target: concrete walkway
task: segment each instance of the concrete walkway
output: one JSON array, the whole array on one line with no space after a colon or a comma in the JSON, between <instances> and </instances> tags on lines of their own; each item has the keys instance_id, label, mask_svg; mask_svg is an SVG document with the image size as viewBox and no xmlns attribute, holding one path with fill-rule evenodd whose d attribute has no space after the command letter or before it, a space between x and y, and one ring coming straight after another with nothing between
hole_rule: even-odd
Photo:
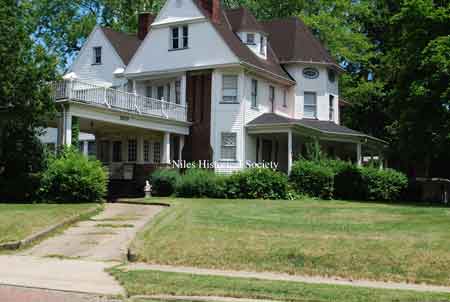
<instances>
[{"instance_id":1,"label":"concrete walkway","mask_svg":"<svg viewBox=\"0 0 450 302\"><path fill-rule=\"evenodd\" d=\"M140 229L164 208L159 206L132 205L130 204L107 204L104 211L90 220L81 222L74 226L68 229L62 234L48 239L21 254L22 255L41 257L56 257L100 261L115 261L120 262L125 261L129 245Z\"/></svg>"},{"instance_id":2,"label":"concrete walkway","mask_svg":"<svg viewBox=\"0 0 450 302\"><path fill-rule=\"evenodd\" d=\"M317 277L293 275L278 273L260 272L235 271L208 269L203 269L191 267L156 265L141 263L136 263L125 265L120 267L123 271L146 270L166 272L183 273L197 275L230 277L235 278L249 278L265 280L297 282L313 284L324 284L350 286L359 287L384 289L401 290L408 290L422 292L450 293L450 287L428 285L404 283L384 282L364 280L350 280L334 278Z\"/></svg>"},{"instance_id":3,"label":"concrete walkway","mask_svg":"<svg viewBox=\"0 0 450 302\"><path fill-rule=\"evenodd\" d=\"M5 286L12 286L51 290L114 296L125 294L124 290L114 278L104 271L106 269L122 263L126 258L128 247L138 231L142 228L158 213L165 208L156 206L121 204L106 204L104 211L90 220L81 222L69 228L61 234L50 238L27 250L15 255L0 256L0 301L4 302L4 295L26 295L30 292ZM72 301L72 299L57 299L60 293L50 293L40 292L36 295L51 295L55 301ZM75 296L73 301L84 301L85 297L79 298Z\"/></svg>"}]
</instances>

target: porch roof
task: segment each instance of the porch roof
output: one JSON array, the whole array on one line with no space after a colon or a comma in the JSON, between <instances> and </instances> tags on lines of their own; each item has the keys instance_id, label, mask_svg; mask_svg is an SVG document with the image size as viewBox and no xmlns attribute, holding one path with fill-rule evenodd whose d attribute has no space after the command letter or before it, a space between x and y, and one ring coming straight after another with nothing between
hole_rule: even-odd
<instances>
[{"instance_id":1,"label":"porch roof","mask_svg":"<svg viewBox=\"0 0 450 302\"><path fill-rule=\"evenodd\" d=\"M276 127L285 127L287 128L298 127L324 135L330 135L336 137L351 137L371 140L383 144L387 144L387 142L364 133L342 126L330 121L324 121L313 119L296 119L287 117L273 113L264 113L247 124L247 128L252 129L263 129L269 127L271 128Z\"/></svg>"}]
</instances>

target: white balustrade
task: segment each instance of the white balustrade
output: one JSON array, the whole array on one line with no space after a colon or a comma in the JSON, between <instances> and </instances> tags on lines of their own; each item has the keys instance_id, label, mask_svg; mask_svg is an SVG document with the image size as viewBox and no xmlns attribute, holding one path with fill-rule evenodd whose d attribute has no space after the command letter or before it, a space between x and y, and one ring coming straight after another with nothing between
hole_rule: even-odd
<instances>
[{"instance_id":1,"label":"white balustrade","mask_svg":"<svg viewBox=\"0 0 450 302\"><path fill-rule=\"evenodd\" d=\"M103 106L112 109L122 110L138 114L156 116L179 121L187 121L187 113L186 106L182 105L155 99L118 90L76 80L64 80L53 83L55 101L68 100L90 104Z\"/></svg>"}]
</instances>

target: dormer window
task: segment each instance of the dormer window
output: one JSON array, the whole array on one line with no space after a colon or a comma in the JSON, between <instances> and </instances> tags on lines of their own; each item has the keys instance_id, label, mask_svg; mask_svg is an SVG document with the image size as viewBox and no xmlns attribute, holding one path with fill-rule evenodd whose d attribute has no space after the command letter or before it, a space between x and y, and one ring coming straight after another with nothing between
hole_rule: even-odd
<instances>
[{"instance_id":1,"label":"dormer window","mask_svg":"<svg viewBox=\"0 0 450 302\"><path fill-rule=\"evenodd\" d=\"M250 45L254 45L256 44L255 39L255 34L253 33L247 33L246 38L246 44Z\"/></svg>"},{"instance_id":2,"label":"dormer window","mask_svg":"<svg viewBox=\"0 0 450 302\"><path fill-rule=\"evenodd\" d=\"M171 33L171 46L170 44L171 50L174 50L187 49L189 44L189 32L188 27L189 26L186 25L182 26L172 27L170 31Z\"/></svg>"},{"instance_id":3,"label":"dormer window","mask_svg":"<svg viewBox=\"0 0 450 302\"><path fill-rule=\"evenodd\" d=\"M102 47L94 47L93 50L93 65L98 65L102 64Z\"/></svg>"},{"instance_id":4,"label":"dormer window","mask_svg":"<svg viewBox=\"0 0 450 302\"><path fill-rule=\"evenodd\" d=\"M266 55L266 39L262 34L260 37L260 54L264 56Z\"/></svg>"}]
</instances>

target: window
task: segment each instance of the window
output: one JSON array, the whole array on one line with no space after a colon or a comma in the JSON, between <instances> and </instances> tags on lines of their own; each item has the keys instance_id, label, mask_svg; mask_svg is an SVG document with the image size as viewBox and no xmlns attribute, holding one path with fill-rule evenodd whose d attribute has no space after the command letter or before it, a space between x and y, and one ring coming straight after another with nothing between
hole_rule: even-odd
<instances>
[{"instance_id":1,"label":"window","mask_svg":"<svg viewBox=\"0 0 450 302\"><path fill-rule=\"evenodd\" d=\"M188 39L189 33L188 26L186 25L184 26L176 27L172 27L171 30L171 49L174 50L180 49L184 49L188 48L188 43L189 37Z\"/></svg>"},{"instance_id":2,"label":"window","mask_svg":"<svg viewBox=\"0 0 450 302\"><path fill-rule=\"evenodd\" d=\"M303 69L303 76L306 78L311 79L315 79L319 76L319 72L316 68L308 67Z\"/></svg>"},{"instance_id":3,"label":"window","mask_svg":"<svg viewBox=\"0 0 450 302\"><path fill-rule=\"evenodd\" d=\"M128 140L128 162L133 162L137 161L137 141L133 139L134 140Z\"/></svg>"},{"instance_id":4,"label":"window","mask_svg":"<svg viewBox=\"0 0 450 302\"><path fill-rule=\"evenodd\" d=\"M246 36L246 44L253 45L257 44L255 42L255 34L253 33L247 33Z\"/></svg>"},{"instance_id":5,"label":"window","mask_svg":"<svg viewBox=\"0 0 450 302\"><path fill-rule=\"evenodd\" d=\"M223 78L223 100L222 98L223 103L237 103L238 101L237 97L238 95L238 77L233 75L224 75Z\"/></svg>"},{"instance_id":6,"label":"window","mask_svg":"<svg viewBox=\"0 0 450 302\"><path fill-rule=\"evenodd\" d=\"M152 98L153 96L153 87L151 86L147 86L146 89L146 95L147 97Z\"/></svg>"},{"instance_id":7,"label":"window","mask_svg":"<svg viewBox=\"0 0 450 302\"><path fill-rule=\"evenodd\" d=\"M269 99L271 106L271 112L274 112L275 96L275 88L273 86L269 86Z\"/></svg>"},{"instance_id":8,"label":"window","mask_svg":"<svg viewBox=\"0 0 450 302\"><path fill-rule=\"evenodd\" d=\"M145 162L149 162L150 160L150 145L149 141L144 141L143 149L144 153L144 160Z\"/></svg>"},{"instance_id":9,"label":"window","mask_svg":"<svg viewBox=\"0 0 450 302\"><path fill-rule=\"evenodd\" d=\"M167 85L167 100L165 101L170 102L171 100L171 87L170 83L168 84Z\"/></svg>"},{"instance_id":10,"label":"window","mask_svg":"<svg viewBox=\"0 0 450 302\"><path fill-rule=\"evenodd\" d=\"M236 160L237 150L237 145L236 147L237 139L237 134L235 133L222 133L221 138L221 158L225 160Z\"/></svg>"},{"instance_id":11,"label":"window","mask_svg":"<svg viewBox=\"0 0 450 302\"><path fill-rule=\"evenodd\" d=\"M176 104L181 104L181 81L177 80L175 83L175 100Z\"/></svg>"},{"instance_id":12,"label":"window","mask_svg":"<svg viewBox=\"0 0 450 302\"><path fill-rule=\"evenodd\" d=\"M95 141L91 141L89 142L88 143L88 156L95 156L96 154L96 143Z\"/></svg>"},{"instance_id":13,"label":"window","mask_svg":"<svg viewBox=\"0 0 450 302\"><path fill-rule=\"evenodd\" d=\"M316 93L310 92L305 92L304 95L304 117L307 118L311 118L315 119L317 116L317 108L316 97Z\"/></svg>"},{"instance_id":14,"label":"window","mask_svg":"<svg viewBox=\"0 0 450 302\"><path fill-rule=\"evenodd\" d=\"M285 89L283 92L283 107L287 107L287 92Z\"/></svg>"},{"instance_id":15,"label":"window","mask_svg":"<svg viewBox=\"0 0 450 302\"><path fill-rule=\"evenodd\" d=\"M160 163L161 161L161 143L159 142L155 142L153 148L154 146L153 158L153 162L156 163Z\"/></svg>"},{"instance_id":16,"label":"window","mask_svg":"<svg viewBox=\"0 0 450 302\"><path fill-rule=\"evenodd\" d=\"M335 96L331 95L329 97L329 119L330 121L334 121L334 97Z\"/></svg>"},{"instance_id":17,"label":"window","mask_svg":"<svg viewBox=\"0 0 450 302\"><path fill-rule=\"evenodd\" d=\"M328 69L328 78L331 83L334 83L336 78L336 72L332 69Z\"/></svg>"},{"instance_id":18,"label":"window","mask_svg":"<svg viewBox=\"0 0 450 302\"><path fill-rule=\"evenodd\" d=\"M94 47L93 50L93 64L96 65L102 64L102 47Z\"/></svg>"},{"instance_id":19,"label":"window","mask_svg":"<svg viewBox=\"0 0 450 302\"><path fill-rule=\"evenodd\" d=\"M264 36L262 34L260 37L260 53L265 56L266 54L266 40Z\"/></svg>"},{"instance_id":20,"label":"window","mask_svg":"<svg viewBox=\"0 0 450 302\"><path fill-rule=\"evenodd\" d=\"M163 100L164 98L164 86L158 86L157 89L157 99L159 100Z\"/></svg>"},{"instance_id":21,"label":"window","mask_svg":"<svg viewBox=\"0 0 450 302\"><path fill-rule=\"evenodd\" d=\"M257 103L257 99L258 85L258 81L254 79L252 79L251 96L251 105L253 108L257 108L258 104Z\"/></svg>"},{"instance_id":22,"label":"window","mask_svg":"<svg viewBox=\"0 0 450 302\"><path fill-rule=\"evenodd\" d=\"M113 162L121 162L122 160L122 142L120 141L116 141L114 142L113 143Z\"/></svg>"}]
</instances>

